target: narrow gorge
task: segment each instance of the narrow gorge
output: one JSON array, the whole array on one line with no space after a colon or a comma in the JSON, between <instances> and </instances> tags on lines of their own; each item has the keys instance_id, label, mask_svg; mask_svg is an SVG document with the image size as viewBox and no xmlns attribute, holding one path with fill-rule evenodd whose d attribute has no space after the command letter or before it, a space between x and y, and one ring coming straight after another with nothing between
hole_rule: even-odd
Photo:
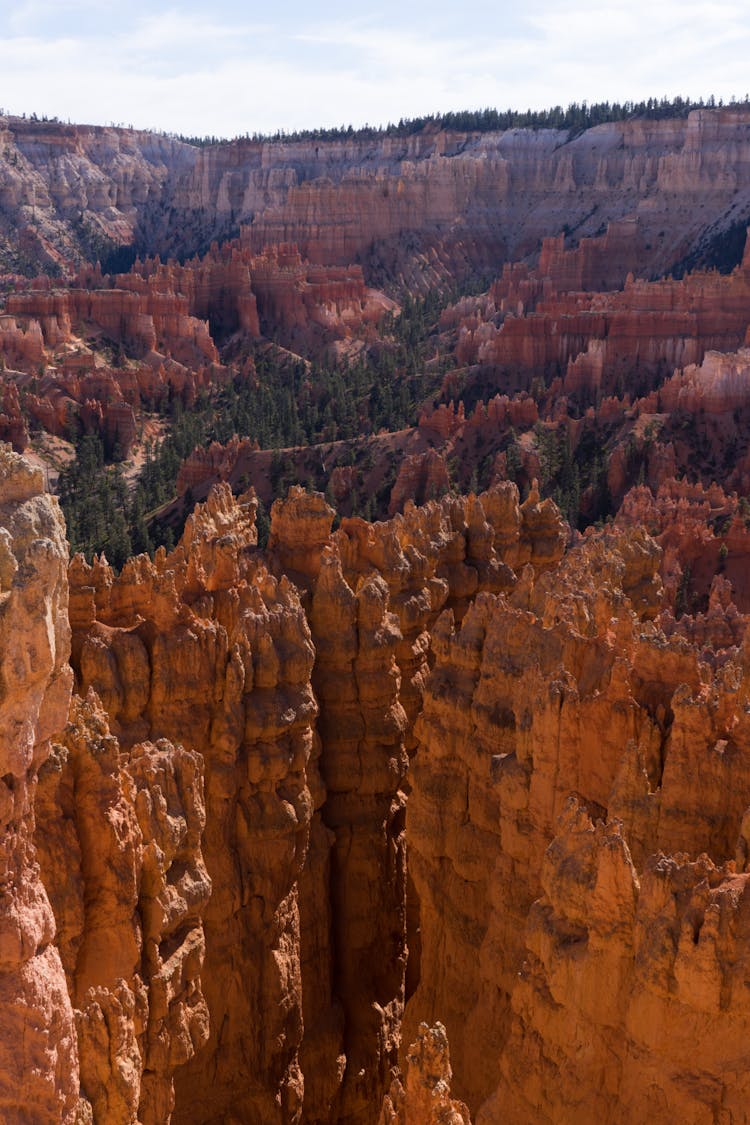
<instances>
[{"instance_id":1,"label":"narrow gorge","mask_svg":"<svg viewBox=\"0 0 750 1125\"><path fill-rule=\"evenodd\" d=\"M662 607L661 550L641 529L620 527L586 535L570 549L557 509L533 493L520 505L514 484L414 508L382 525L346 518L335 533L324 498L296 489L274 507L268 549L257 548L253 500L220 486L195 510L175 551L132 560L117 577L105 562L66 565L61 520L26 462L7 452L2 465L5 550L6 865L4 989L20 1021L4 1039L5 1106L34 1082L48 1121L248 1121L401 1121L389 1091L397 1071L422 1065L404 1050L440 1021L448 1031L454 1090L478 1121L636 1121L660 1098L696 1123L720 1106L737 1115L745 1090L737 1066L747 1019L745 903L748 806L746 660L742 643L707 649Z\"/></svg>"}]
</instances>

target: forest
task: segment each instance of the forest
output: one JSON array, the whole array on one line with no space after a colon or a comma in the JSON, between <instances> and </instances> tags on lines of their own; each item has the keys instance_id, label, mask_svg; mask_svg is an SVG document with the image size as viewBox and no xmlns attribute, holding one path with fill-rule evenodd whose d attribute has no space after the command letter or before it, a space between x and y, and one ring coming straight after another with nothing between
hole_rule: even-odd
<instances>
[{"instance_id":1,"label":"forest","mask_svg":"<svg viewBox=\"0 0 750 1125\"><path fill-rule=\"evenodd\" d=\"M553 129L582 131L601 124L635 118L657 119L682 118L695 109L729 106L745 106L750 104L750 93L727 102L711 96L706 99L676 98L650 98L638 101L572 102L565 108L559 105L541 110L533 109L520 110L489 108L446 112L401 119L396 123L355 127L351 125L323 128L286 131L281 130L268 134L255 132L229 139L212 136L188 136L180 134L168 134L178 140L196 147L202 147L246 141L264 143L345 140L372 140L385 137L409 137L424 131L447 130L462 132L492 132L513 129Z\"/></svg>"}]
</instances>

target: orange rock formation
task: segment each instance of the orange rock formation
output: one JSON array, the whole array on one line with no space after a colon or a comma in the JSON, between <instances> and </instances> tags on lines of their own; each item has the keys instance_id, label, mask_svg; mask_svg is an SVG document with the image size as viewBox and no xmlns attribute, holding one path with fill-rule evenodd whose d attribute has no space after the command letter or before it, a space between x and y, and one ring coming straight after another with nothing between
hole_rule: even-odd
<instances>
[{"instance_id":1,"label":"orange rock formation","mask_svg":"<svg viewBox=\"0 0 750 1125\"><path fill-rule=\"evenodd\" d=\"M257 550L252 494L235 500L223 485L191 517L173 553L131 560L117 577L103 560L70 564L71 656L77 687L67 727L49 752L49 738L64 725L70 689L60 520L33 472L5 453L6 614L27 614L8 635L9 737L10 803L8 933L26 935L6 950L6 989L24 988L18 1027L35 1028L44 1067L17 1053L18 1034L2 1041L5 1099L35 1097L50 1121L207 1122L227 1114L270 1122L460 1122L612 1120L633 1125L656 1105L696 1125L721 1104L739 1116L746 1083L731 1068L745 1024L743 902L749 862L745 618L732 603L732 579L714 575L704 624L688 607L676 623L665 562L680 513L712 528L717 513L739 523L722 492L660 497L646 517L664 549L636 524L648 490L635 493L620 525L568 541L555 507L533 490L522 505L512 484L406 509L384 525L349 518L335 533L324 497L295 489L273 508L268 551ZM13 636L34 637L45 620L60 622L29 663L14 653ZM37 819L38 877L31 852L32 807Z\"/></svg>"},{"instance_id":2,"label":"orange rock formation","mask_svg":"<svg viewBox=\"0 0 750 1125\"><path fill-rule=\"evenodd\" d=\"M443 1026L438 1022L432 1029L425 1024L420 1025L416 1042L411 1045L407 1054L407 1071L404 1085L397 1077L385 1099L379 1125L471 1125L467 1106L450 1099L451 1070L447 1037Z\"/></svg>"},{"instance_id":3,"label":"orange rock formation","mask_svg":"<svg viewBox=\"0 0 750 1125\"><path fill-rule=\"evenodd\" d=\"M750 262L748 255L729 277L715 272L691 274L679 282L671 279L649 282L628 277L622 291L588 294L570 286L581 278L568 276L573 270L552 270L561 285L559 289L545 277L542 299L533 298L527 311L523 286L516 286L512 273L492 290L492 302L458 322L457 356L460 363L488 365L495 369L503 391L502 377L527 390L532 376L561 377L560 391L566 394L612 394L617 388L640 392L678 367L701 363L709 350L732 351L745 341ZM538 272L551 267L548 254L542 253Z\"/></svg>"},{"instance_id":4,"label":"orange rock formation","mask_svg":"<svg viewBox=\"0 0 750 1125\"><path fill-rule=\"evenodd\" d=\"M38 1122L71 1125L79 1120L79 1055L73 1011L58 950L54 944L55 919L40 876L34 845L36 776L50 753L50 738L64 725L73 681L67 661L70 649L70 632L67 616L68 592L64 525L55 501L44 495L42 474L4 447L0 451L0 601L2 608L2 640L0 651L3 690L0 717L2 768L0 799L2 822L2 892L0 896L0 996L4 1013L0 1038L0 1104L5 1120L21 1120L32 1110Z\"/></svg>"},{"instance_id":5,"label":"orange rock formation","mask_svg":"<svg viewBox=\"0 0 750 1125\"><path fill-rule=\"evenodd\" d=\"M743 1044L749 1029L745 887L750 876L750 675L748 314L750 251L730 276L704 272L652 282L750 198L747 109L694 112L687 121L633 121L586 131L461 136L429 130L408 139L192 147L161 137L4 120L3 201L11 214L40 216L1 251L14 271L23 257L66 269L80 250L66 214L113 240L188 251L230 231L239 237L181 265L150 257L114 279L86 266L70 288L9 278L0 331L4 373L0 431L22 449L32 423L63 433L73 403L82 423L128 450L142 405L172 394L189 404L201 388L229 376L214 342L270 334L313 355L347 356L373 341L388 300L365 285L372 276L417 286L516 256L488 292L444 311L439 332L458 360L411 430L368 436L361 465L354 445L331 441L311 454L343 506L362 487L393 514L382 524L336 516L324 496L295 487L272 505L268 548L258 548L253 492L231 493L247 477L271 500L271 453L245 438L197 452L183 465L178 491L201 497L175 550L130 560L117 576L103 558L69 564L59 515L35 470L0 449L0 603L3 608L0 804L4 811L0 985L7 1019L0 1040L0 1103L9 1121L34 1107L40 1122L192 1125L230 1119L278 1125L500 1125L743 1121L749 1091ZM555 456L566 461L568 496L593 520L599 488L617 519L579 535L540 492ZM419 502L471 479L469 495ZM598 461L584 488L576 453ZM302 465L310 450L279 450L276 457ZM102 344L131 354L97 365Z\"/></svg>"},{"instance_id":6,"label":"orange rock formation","mask_svg":"<svg viewBox=\"0 0 750 1125\"><path fill-rule=\"evenodd\" d=\"M267 560L256 550L252 499L236 503L224 485L190 518L181 544L169 557L129 562L118 579L103 562L88 568L79 558L71 565L73 660L79 692L96 691L120 745L134 757L145 740L169 739L205 756L207 820L203 848L214 891L204 911L206 959L201 977L212 1024L208 1043L178 1069L159 1075L164 1098L173 1077L176 1094L175 1121L208 1120L224 1107L269 1121L375 1120L397 1058L406 985L407 921L404 819L406 770L428 661L429 627L446 602L461 612L477 589L503 590L515 580L509 563L541 570L552 566L563 550L564 534L553 506L534 497L519 509L516 490L509 484L479 501L452 500L409 511L378 532L361 520L348 520L331 536L332 511L320 497L293 488L286 503L274 505ZM121 909L130 951L129 972L150 983L133 947L132 920L142 908L131 900ZM177 1011L188 1004L189 992L175 997ZM285 575L290 574L304 595L304 606ZM148 1058L148 1035L137 1047Z\"/></svg>"},{"instance_id":7,"label":"orange rock formation","mask_svg":"<svg viewBox=\"0 0 750 1125\"><path fill-rule=\"evenodd\" d=\"M164 740L137 744L123 754L93 693L85 701L75 696L68 727L41 772L37 803L44 830L37 838L38 858L58 926L57 941L75 1009L82 1091L91 1105L95 1121L155 1125L168 1120L174 1107L173 1075L208 1039L208 1011L202 995L200 977L205 948L201 918L212 889L201 856L201 838L205 825L202 757Z\"/></svg>"}]
</instances>

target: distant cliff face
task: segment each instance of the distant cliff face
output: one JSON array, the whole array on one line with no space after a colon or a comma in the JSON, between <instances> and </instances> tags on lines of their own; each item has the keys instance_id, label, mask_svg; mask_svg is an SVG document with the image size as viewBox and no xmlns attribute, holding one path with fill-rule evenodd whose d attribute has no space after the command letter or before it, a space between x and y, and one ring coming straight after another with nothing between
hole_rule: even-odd
<instances>
[{"instance_id":1,"label":"distant cliff face","mask_svg":"<svg viewBox=\"0 0 750 1125\"><path fill-rule=\"evenodd\" d=\"M29 270L102 254L115 245L130 244L163 254L188 255L245 227L244 238L256 251L269 242L295 242L310 261L329 264L361 262L369 279L421 287L538 251L541 239L567 229L575 239L603 232L610 221L638 219L641 274L665 272L701 241L750 215L750 111L745 109L695 110L686 120L632 121L602 125L577 135L567 130L511 130L495 134L426 132L407 138L268 143L241 141L199 148L165 137L122 129L69 126L10 118L0 119L0 243L4 268Z\"/></svg>"}]
</instances>

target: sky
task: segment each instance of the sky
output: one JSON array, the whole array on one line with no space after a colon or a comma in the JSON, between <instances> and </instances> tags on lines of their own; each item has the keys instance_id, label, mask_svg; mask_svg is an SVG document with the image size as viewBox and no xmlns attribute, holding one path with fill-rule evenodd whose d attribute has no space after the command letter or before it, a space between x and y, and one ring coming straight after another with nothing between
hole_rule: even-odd
<instances>
[{"instance_id":1,"label":"sky","mask_svg":"<svg viewBox=\"0 0 750 1125\"><path fill-rule=\"evenodd\" d=\"M47 115L80 123L132 125L188 135L228 136L323 126L377 124L446 110L495 108L540 108L577 101L619 101L668 96L743 98L750 88L750 4L745 0L535 0L453 0L381 0L376 9L340 0L315 4L298 0L267 0L263 5L237 0L127 0L0 0L0 106L6 113Z\"/></svg>"}]
</instances>

